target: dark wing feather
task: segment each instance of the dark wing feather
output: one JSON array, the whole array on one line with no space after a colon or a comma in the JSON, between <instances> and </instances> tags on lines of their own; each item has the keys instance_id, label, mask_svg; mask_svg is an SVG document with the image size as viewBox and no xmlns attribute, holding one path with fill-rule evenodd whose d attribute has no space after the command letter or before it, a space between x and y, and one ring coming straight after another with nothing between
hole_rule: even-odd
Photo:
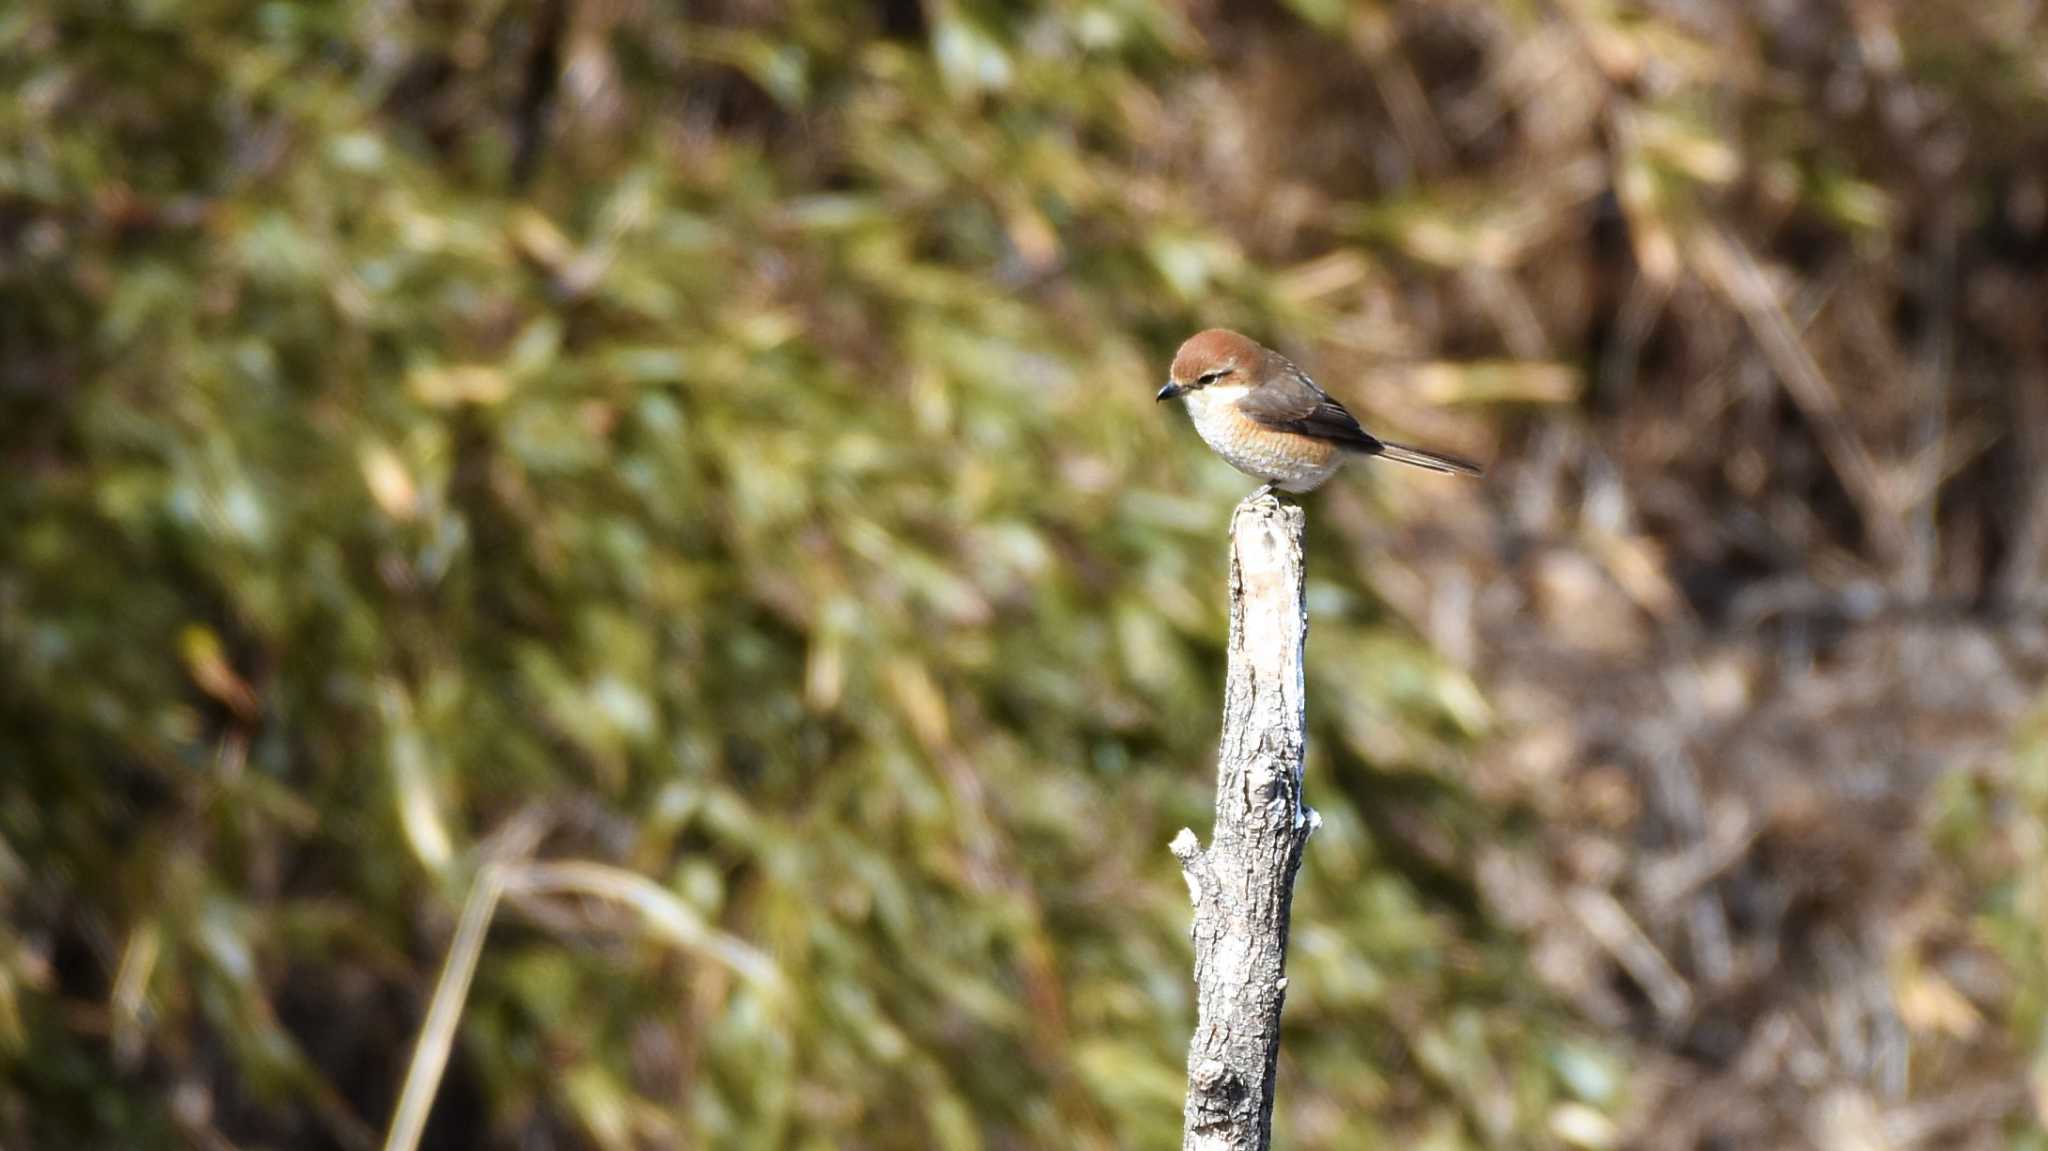
<instances>
[{"instance_id":1,"label":"dark wing feather","mask_svg":"<svg viewBox=\"0 0 2048 1151\"><path fill-rule=\"evenodd\" d=\"M1347 410L1292 364L1282 363L1268 382L1249 391L1237 404L1247 417L1268 428L1287 431L1333 442L1347 448L1369 454L1378 454L1383 448L1382 442L1364 430Z\"/></svg>"},{"instance_id":2,"label":"dark wing feather","mask_svg":"<svg viewBox=\"0 0 2048 1151\"><path fill-rule=\"evenodd\" d=\"M1385 442L1363 429L1353 416L1296 367L1284 361L1276 365L1275 379L1248 392L1237 404L1245 415L1265 427L1297 433L1332 442L1348 449L1435 471L1454 474L1480 475L1479 466L1456 456Z\"/></svg>"}]
</instances>

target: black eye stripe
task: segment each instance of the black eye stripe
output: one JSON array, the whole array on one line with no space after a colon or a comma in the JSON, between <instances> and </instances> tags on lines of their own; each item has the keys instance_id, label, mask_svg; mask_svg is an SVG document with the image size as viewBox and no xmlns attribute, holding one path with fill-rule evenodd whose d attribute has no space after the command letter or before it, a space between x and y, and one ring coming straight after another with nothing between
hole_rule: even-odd
<instances>
[{"instance_id":1,"label":"black eye stripe","mask_svg":"<svg viewBox=\"0 0 2048 1151\"><path fill-rule=\"evenodd\" d=\"M1198 377L1197 382L1204 385L1211 384L1229 373L1230 369L1216 369L1204 373Z\"/></svg>"}]
</instances>

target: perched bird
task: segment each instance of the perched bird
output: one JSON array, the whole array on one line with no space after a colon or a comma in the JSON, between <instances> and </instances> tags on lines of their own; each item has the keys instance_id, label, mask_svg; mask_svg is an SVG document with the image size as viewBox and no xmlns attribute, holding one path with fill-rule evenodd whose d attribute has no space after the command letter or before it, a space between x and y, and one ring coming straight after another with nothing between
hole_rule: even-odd
<instances>
[{"instance_id":1,"label":"perched bird","mask_svg":"<svg viewBox=\"0 0 2048 1151\"><path fill-rule=\"evenodd\" d=\"M1364 430L1348 411L1284 356L1235 331L1209 328L1182 343L1172 363L1169 382L1156 393L1158 402L1183 396L1201 439L1235 468L1281 490L1297 494L1315 489L1339 468L1348 453L1380 457L1438 472L1477 475L1482 469L1464 459L1383 441Z\"/></svg>"}]
</instances>

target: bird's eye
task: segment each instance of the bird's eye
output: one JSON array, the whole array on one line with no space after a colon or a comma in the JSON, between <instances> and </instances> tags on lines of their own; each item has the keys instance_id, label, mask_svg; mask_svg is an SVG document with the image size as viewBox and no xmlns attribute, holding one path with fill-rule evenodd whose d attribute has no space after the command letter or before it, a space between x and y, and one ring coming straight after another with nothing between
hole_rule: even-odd
<instances>
[{"instance_id":1,"label":"bird's eye","mask_svg":"<svg viewBox=\"0 0 2048 1151\"><path fill-rule=\"evenodd\" d=\"M1214 369L1200 375L1197 380L1198 384L1206 386L1214 383L1229 374L1231 369Z\"/></svg>"}]
</instances>

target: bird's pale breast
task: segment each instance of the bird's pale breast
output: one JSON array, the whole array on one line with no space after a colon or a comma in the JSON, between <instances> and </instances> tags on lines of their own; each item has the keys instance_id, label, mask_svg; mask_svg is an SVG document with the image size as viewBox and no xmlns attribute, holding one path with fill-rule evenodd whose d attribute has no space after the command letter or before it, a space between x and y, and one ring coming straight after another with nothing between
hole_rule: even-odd
<instances>
[{"instance_id":1,"label":"bird's pale breast","mask_svg":"<svg viewBox=\"0 0 2048 1151\"><path fill-rule=\"evenodd\" d=\"M1321 485L1342 462L1338 448L1328 441L1264 427L1243 414L1235 402L1244 394L1244 388L1212 387L1192 392L1187 404L1197 432L1214 451L1240 471L1291 492L1304 492Z\"/></svg>"}]
</instances>

